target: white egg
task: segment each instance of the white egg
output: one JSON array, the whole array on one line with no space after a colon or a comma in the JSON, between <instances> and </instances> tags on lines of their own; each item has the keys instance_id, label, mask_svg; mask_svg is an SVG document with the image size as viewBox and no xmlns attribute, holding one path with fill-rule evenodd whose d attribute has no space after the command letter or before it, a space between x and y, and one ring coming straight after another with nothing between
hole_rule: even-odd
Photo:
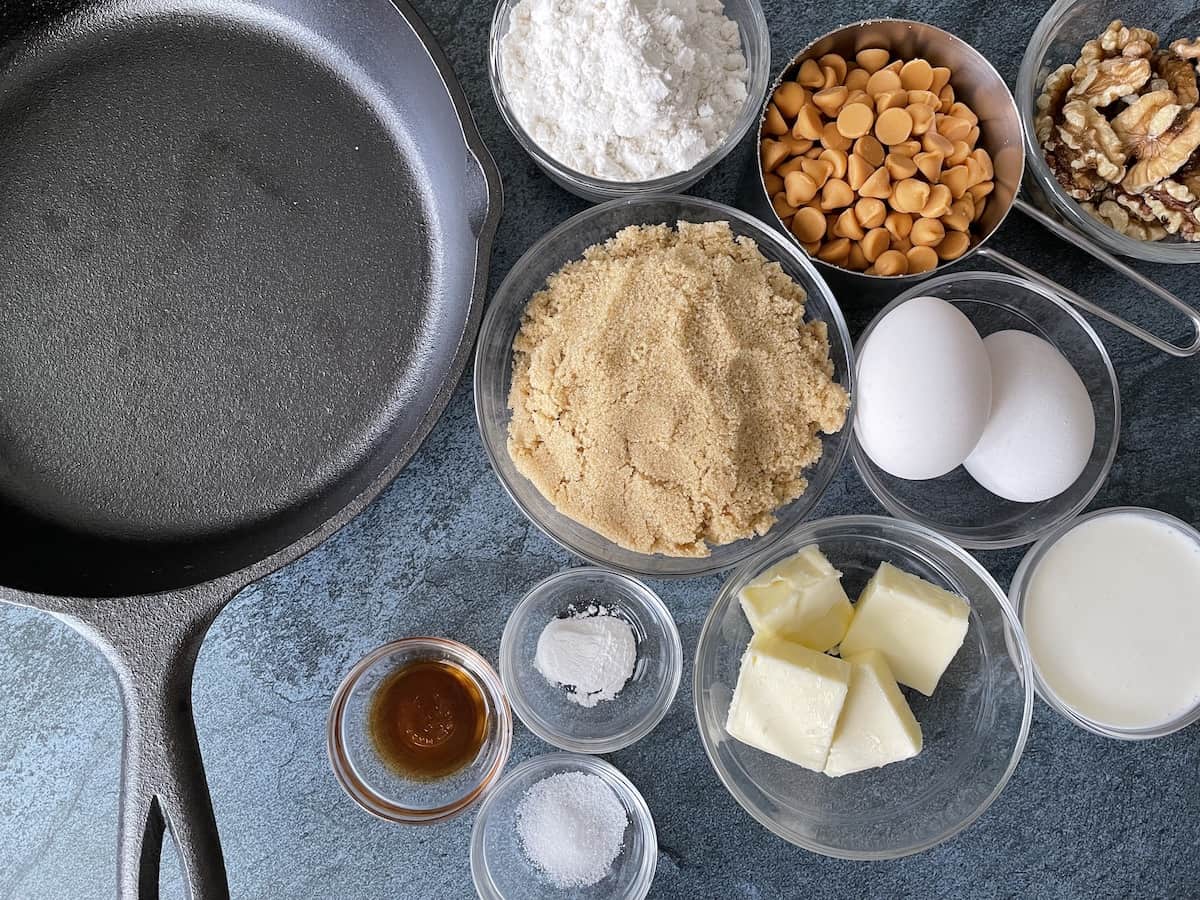
<instances>
[{"instance_id":1,"label":"white egg","mask_svg":"<svg viewBox=\"0 0 1200 900\"><path fill-rule=\"evenodd\" d=\"M879 321L862 350L858 368L856 435L864 451L879 467L895 476L915 480L937 478L960 466L974 448L984 430L991 405L991 371L982 339L967 317L951 303L934 297L919 297L901 304Z\"/></svg>"},{"instance_id":2,"label":"white egg","mask_svg":"<svg viewBox=\"0 0 1200 900\"><path fill-rule=\"evenodd\" d=\"M990 362L992 381L992 408L987 427L965 464L967 471L983 488L1003 498L1019 502L1040 502L1066 491L1081 475L1092 453L1095 436L1095 416L1088 391L1074 368L1052 344L1030 333L1009 330L995 333L983 340Z\"/></svg>"}]
</instances>

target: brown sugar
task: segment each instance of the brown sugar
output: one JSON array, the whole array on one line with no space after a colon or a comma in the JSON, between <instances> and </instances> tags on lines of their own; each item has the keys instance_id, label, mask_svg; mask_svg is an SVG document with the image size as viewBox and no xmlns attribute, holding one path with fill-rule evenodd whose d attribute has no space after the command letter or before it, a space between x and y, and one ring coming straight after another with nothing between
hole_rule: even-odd
<instances>
[{"instance_id":1,"label":"brown sugar","mask_svg":"<svg viewBox=\"0 0 1200 900\"><path fill-rule=\"evenodd\" d=\"M804 322L805 292L746 237L735 237L727 223L681 224L675 229L662 225L629 227L559 270L529 302L514 345L508 450L516 466L559 511L629 550L675 556L708 556L709 547L766 532L775 521L774 511L806 491L803 470L821 458L820 432L835 433L844 426L849 397L834 380L825 322Z\"/></svg>"}]
</instances>

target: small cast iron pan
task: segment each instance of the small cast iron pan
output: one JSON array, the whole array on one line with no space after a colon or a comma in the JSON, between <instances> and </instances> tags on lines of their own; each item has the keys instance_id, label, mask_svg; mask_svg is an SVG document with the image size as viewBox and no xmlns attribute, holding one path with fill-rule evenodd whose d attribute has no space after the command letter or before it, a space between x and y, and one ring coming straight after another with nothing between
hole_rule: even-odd
<instances>
[{"instance_id":1,"label":"small cast iron pan","mask_svg":"<svg viewBox=\"0 0 1200 900\"><path fill-rule=\"evenodd\" d=\"M36 0L0 8L0 600L53 611L101 647L118 673L125 713L118 872L120 898L156 898L161 841L167 827L178 845L191 898L225 898L229 891L190 707L191 674L201 639L216 615L237 591L311 549L354 516L396 475L435 423L461 374L479 322L491 243L501 208L499 179L445 58L405 0Z\"/></svg>"}]
</instances>

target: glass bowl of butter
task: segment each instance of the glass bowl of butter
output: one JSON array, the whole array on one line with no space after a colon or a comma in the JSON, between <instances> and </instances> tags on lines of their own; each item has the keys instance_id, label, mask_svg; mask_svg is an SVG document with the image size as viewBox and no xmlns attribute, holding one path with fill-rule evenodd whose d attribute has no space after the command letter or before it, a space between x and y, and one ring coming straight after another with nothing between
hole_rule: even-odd
<instances>
[{"instance_id":1,"label":"glass bowl of butter","mask_svg":"<svg viewBox=\"0 0 1200 900\"><path fill-rule=\"evenodd\" d=\"M999 797L1022 755L1030 727L1033 697L1029 652L1019 622L1003 591L986 570L963 549L924 526L879 516L845 516L806 523L744 563L726 581L704 623L697 647L694 677L695 711L704 748L722 783L750 815L775 834L807 850L843 859L895 859L929 849L967 828Z\"/></svg>"}]
</instances>

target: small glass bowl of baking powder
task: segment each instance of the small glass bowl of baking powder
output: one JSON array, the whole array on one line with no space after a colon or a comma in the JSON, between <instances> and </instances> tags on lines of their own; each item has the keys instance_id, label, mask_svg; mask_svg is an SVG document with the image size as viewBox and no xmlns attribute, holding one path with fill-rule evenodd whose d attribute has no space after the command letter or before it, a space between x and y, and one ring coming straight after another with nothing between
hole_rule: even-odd
<instances>
[{"instance_id":1,"label":"small glass bowl of baking powder","mask_svg":"<svg viewBox=\"0 0 1200 900\"><path fill-rule=\"evenodd\" d=\"M582 900L641 900L648 895L657 865L657 835L652 815L641 793L618 769L598 758L567 753L552 753L528 759L510 770L480 807L472 832L470 860L473 881L479 897L485 900L545 900L568 896ZM587 776L601 779L623 808L627 822L619 851L603 878L591 884L561 889L531 862L521 841L518 824L520 805L534 787L549 778L562 775ZM590 849L569 846L578 832L567 828L565 852L570 858ZM594 839L594 832L588 830L584 839Z\"/></svg>"},{"instance_id":2,"label":"small glass bowl of baking powder","mask_svg":"<svg viewBox=\"0 0 1200 900\"><path fill-rule=\"evenodd\" d=\"M519 143L551 180L576 195L594 202L654 193L680 193L692 186L728 155L761 117L770 76L771 57L768 25L759 0L724 0L722 14L737 25L747 72L746 96L731 127L720 142L690 168L667 175L646 180L622 181L593 176L572 168L557 159L541 147L519 120L502 77L501 42L510 29L513 10L520 0L499 0L493 17L489 43L489 76L493 95L503 119ZM571 101L563 98L564 106Z\"/></svg>"},{"instance_id":3,"label":"small glass bowl of baking powder","mask_svg":"<svg viewBox=\"0 0 1200 900\"><path fill-rule=\"evenodd\" d=\"M682 673L682 646L671 612L654 592L634 578L597 568L579 567L554 574L533 587L511 613L502 635L499 659L501 679L515 714L534 734L555 747L581 753L607 753L626 747L648 734L665 716L677 692ZM553 634L561 626L575 626L569 639L552 642L559 669L572 669L572 654L592 659L601 643L601 664L613 662L607 645L616 637L632 633L635 646L629 679L621 684L624 673L606 691L589 697L574 686L554 682L545 674L547 651ZM548 626L552 626L543 643L541 659L537 649ZM618 627L610 629L588 628L603 623Z\"/></svg>"}]
</instances>

